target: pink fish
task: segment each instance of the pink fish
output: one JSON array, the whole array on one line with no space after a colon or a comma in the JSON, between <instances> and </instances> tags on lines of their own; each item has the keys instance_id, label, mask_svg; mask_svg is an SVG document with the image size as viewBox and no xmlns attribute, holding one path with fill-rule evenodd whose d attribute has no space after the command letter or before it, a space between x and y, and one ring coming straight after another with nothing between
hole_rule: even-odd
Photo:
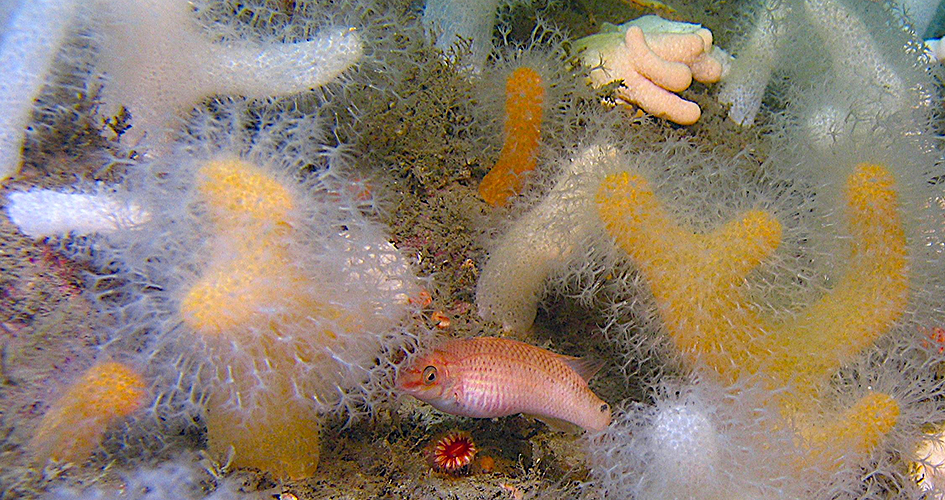
<instances>
[{"instance_id":1,"label":"pink fish","mask_svg":"<svg viewBox=\"0 0 945 500\"><path fill-rule=\"evenodd\" d=\"M539 418L566 421L589 430L601 430L608 426L611 418L610 406L595 395L589 388L587 382L603 364L590 362L585 359L562 355L518 341L493 337L447 340L430 351L418 355L400 369L396 383L398 389L445 412L456 415L479 418L501 417L519 413L529 414Z\"/></svg>"}]
</instances>

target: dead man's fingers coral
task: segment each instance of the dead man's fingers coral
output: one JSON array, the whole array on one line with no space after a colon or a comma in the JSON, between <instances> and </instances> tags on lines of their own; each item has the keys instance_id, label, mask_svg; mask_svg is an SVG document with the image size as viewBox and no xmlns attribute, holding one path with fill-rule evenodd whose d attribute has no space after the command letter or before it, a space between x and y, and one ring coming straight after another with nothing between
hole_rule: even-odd
<instances>
[{"instance_id":1,"label":"dead man's fingers coral","mask_svg":"<svg viewBox=\"0 0 945 500\"><path fill-rule=\"evenodd\" d=\"M180 116L201 100L216 93L258 98L295 93L323 86L359 60L363 52L359 32L348 27L323 28L309 41L294 43L214 43L197 26L187 2L179 0L150 0L130 3L111 0L99 0L101 19L98 26L102 40L98 66L107 76L103 97L109 112L115 112L123 106L132 114L132 127L124 137L132 143L146 136L151 145L166 142Z\"/></svg>"},{"instance_id":2,"label":"dead man's fingers coral","mask_svg":"<svg viewBox=\"0 0 945 500\"><path fill-rule=\"evenodd\" d=\"M696 359L702 359L733 382L740 371L756 372L763 367L778 384L801 378L812 384L823 379L877 339L900 316L907 298L906 247L892 175L882 165L860 164L847 181L847 215L851 241L851 253L843 281L789 321L777 321L750 310L742 280L780 244L781 227L777 219L763 211L748 211L743 217L706 234L693 233L673 222L643 177L628 172L608 177L602 184L597 196L599 214L618 244L637 262L647 279L678 348Z\"/></svg>"},{"instance_id":3,"label":"dead man's fingers coral","mask_svg":"<svg viewBox=\"0 0 945 500\"><path fill-rule=\"evenodd\" d=\"M700 25L667 21L655 16L645 16L620 26L606 26L601 34L589 36L575 42L575 51L579 53L585 65L591 68L591 80L596 87L618 80L623 81L617 95L624 101L638 105L647 112L680 124L688 125L696 122L702 114L699 106L674 94L689 87L693 78L704 83L713 83L721 78L723 67L720 52L713 49L711 32Z\"/></svg>"},{"instance_id":4,"label":"dead man's fingers coral","mask_svg":"<svg viewBox=\"0 0 945 500\"><path fill-rule=\"evenodd\" d=\"M739 125L751 126L761 108L762 100L774 69L778 65L785 45L788 32L788 25L785 21L790 11L787 3L774 0L766 0L756 14L755 23L736 59L729 74L721 85L718 95L719 102L730 105L728 117Z\"/></svg>"},{"instance_id":5,"label":"dead man's fingers coral","mask_svg":"<svg viewBox=\"0 0 945 500\"><path fill-rule=\"evenodd\" d=\"M508 198L520 192L524 184L525 176L536 168L540 143L541 129L545 96L544 82L541 75L531 67L523 66L514 70L506 79L506 92L504 136L504 143L498 161L483 179L478 190L481 197L492 206L504 206L508 202Z\"/></svg>"},{"instance_id":6,"label":"dead man's fingers coral","mask_svg":"<svg viewBox=\"0 0 945 500\"><path fill-rule=\"evenodd\" d=\"M716 82L721 78L723 71L722 61L713 44L713 35L707 28L700 28L691 33L645 33L641 27L640 31L644 33L644 41L646 45L655 55L664 60L684 64L690 70L692 79L704 83L711 83Z\"/></svg>"},{"instance_id":7,"label":"dead man's fingers coral","mask_svg":"<svg viewBox=\"0 0 945 500\"><path fill-rule=\"evenodd\" d=\"M598 214L617 243L637 263L653 294L674 345L694 366L707 366L729 385L757 376L773 394L770 404L795 425L812 462L834 463L840 449L868 453L895 424L900 406L891 396L877 392L867 394L841 414L832 416L843 431L822 427L823 415L810 415L810 402L819 396L831 376L888 332L905 310L908 291L908 255L894 178L883 165L859 164L847 178L845 200L850 251L843 277L817 300L787 318L776 318L761 312L746 290L748 274L772 254L781 243L781 224L768 212L754 209L708 233L698 234L674 222L643 176L626 172L606 177L596 195Z\"/></svg>"},{"instance_id":8,"label":"dead man's fingers coral","mask_svg":"<svg viewBox=\"0 0 945 500\"><path fill-rule=\"evenodd\" d=\"M587 239L596 226L591 200L600 178L596 171L601 163L611 163L617 154L611 147L592 146L586 149L568 162L543 201L523 216L512 226L491 251L477 286L476 301L480 315L487 319L501 323L505 329L519 331L527 330L534 320L545 282L558 269L564 266L582 240Z\"/></svg>"},{"instance_id":9,"label":"dead man's fingers coral","mask_svg":"<svg viewBox=\"0 0 945 500\"><path fill-rule=\"evenodd\" d=\"M641 28L637 26L630 26L626 33L625 46L633 55L626 61L631 65L633 70L660 88L675 92L684 90L691 84L692 78L691 71L687 65L681 62L676 62L681 58L688 59L703 51L703 42L700 36L694 35L658 35L649 39L659 48L659 44L667 46L662 52L672 59L657 54L647 41ZM627 92L631 93L635 91L631 87ZM677 38L674 42L671 38Z\"/></svg>"},{"instance_id":10,"label":"dead man's fingers coral","mask_svg":"<svg viewBox=\"0 0 945 500\"><path fill-rule=\"evenodd\" d=\"M500 0L475 0L468 2L461 2L453 0L427 0L422 19L425 26L435 34L437 47L446 52L455 44L468 43L471 54L471 62L474 70L480 70L492 50L492 33Z\"/></svg>"},{"instance_id":11,"label":"dead man's fingers coral","mask_svg":"<svg viewBox=\"0 0 945 500\"><path fill-rule=\"evenodd\" d=\"M748 339L760 335L759 328L739 311L740 287L746 275L780 245L782 227L775 218L763 211L748 211L740 217L704 234L698 234L678 224L663 207L645 178L635 173L625 172L609 176L603 181L597 194L598 212L608 231L615 238L618 245L637 262L652 291L677 348L694 362L700 360L718 369L739 371L752 362L753 353L749 352ZM730 322L748 322L733 328Z\"/></svg>"},{"instance_id":12,"label":"dead man's fingers coral","mask_svg":"<svg viewBox=\"0 0 945 500\"><path fill-rule=\"evenodd\" d=\"M201 163L196 175L196 216L204 221L208 237L199 260L203 263L199 275L182 291L177 312L187 331L183 342L201 347L196 350L209 375L206 417L209 452L222 458L232 450L235 466L260 468L280 477L299 478L311 475L318 465L322 414L341 409L347 391L362 389L372 381L372 369L384 351L406 340L396 329L405 312L406 297L414 293L412 275L381 228L348 213L335 225L327 221L347 207L340 198L308 196L307 186L299 185L269 169L232 156Z\"/></svg>"},{"instance_id":13,"label":"dead man's fingers coral","mask_svg":"<svg viewBox=\"0 0 945 500\"><path fill-rule=\"evenodd\" d=\"M134 369L127 365L116 362L102 362L88 369L44 415L30 442L29 448L35 460L42 461L52 459L57 461L82 462L99 446L108 426L115 421L132 414L143 406L147 393L143 377Z\"/></svg>"},{"instance_id":14,"label":"dead man's fingers coral","mask_svg":"<svg viewBox=\"0 0 945 500\"><path fill-rule=\"evenodd\" d=\"M26 129L34 108L34 101L45 83L47 75L72 22L78 4L77 0L36 0L21 2L6 3L6 8L14 7L15 11L6 16L6 24L3 28L4 37L0 46L0 65L3 69L3 74L0 78L0 105L4 111L0 116L0 182L18 172L20 165L20 156Z\"/></svg>"},{"instance_id":15,"label":"dead man's fingers coral","mask_svg":"<svg viewBox=\"0 0 945 500\"><path fill-rule=\"evenodd\" d=\"M180 304L180 314L184 322L206 346L215 368L227 382L213 387L208 398L208 446L212 453L223 456L232 448L236 465L262 468L278 476L297 478L313 473L318 464L320 425L312 405L306 402L313 390L295 378L296 360L313 360L317 355L317 334L312 334L309 342L301 342L294 336L307 315L318 316L327 308L306 294L312 287L291 270L291 212L298 205L297 197L290 188L257 166L233 157L205 163L198 173L198 190L209 207L208 214L218 233L214 239L215 254L201 278L187 291Z\"/></svg>"},{"instance_id":16,"label":"dead man's fingers coral","mask_svg":"<svg viewBox=\"0 0 945 500\"><path fill-rule=\"evenodd\" d=\"M82 193L66 193L41 189L13 192L8 195L7 215L23 234L36 238L65 235L73 232L79 235L102 234L139 227L150 219L150 214L138 204L132 201L124 201L109 193L86 194Z\"/></svg>"},{"instance_id":17,"label":"dead man's fingers coral","mask_svg":"<svg viewBox=\"0 0 945 500\"><path fill-rule=\"evenodd\" d=\"M896 424L899 418L901 409L898 402L890 395L874 391L870 391L839 415L834 415L827 424L814 424L802 421L798 422L801 444L808 452L807 457L808 463L797 465L806 466L814 464L829 464L828 467L839 468L845 456L852 454L866 454L879 444Z\"/></svg>"}]
</instances>

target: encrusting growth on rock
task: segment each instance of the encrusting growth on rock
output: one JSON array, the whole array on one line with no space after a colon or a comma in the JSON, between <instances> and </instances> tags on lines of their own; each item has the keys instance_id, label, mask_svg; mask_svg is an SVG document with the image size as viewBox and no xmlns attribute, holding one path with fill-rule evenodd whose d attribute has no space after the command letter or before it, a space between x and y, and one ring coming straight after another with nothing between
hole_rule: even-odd
<instances>
[{"instance_id":1,"label":"encrusting growth on rock","mask_svg":"<svg viewBox=\"0 0 945 500\"><path fill-rule=\"evenodd\" d=\"M575 42L574 51L579 54L584 64L591 69L591 80L595 86L602 86L617 80L623 80L617 92L618 97L626 102L639 105L644 111L683 125L692 125L702 116L698 104L683 99L673 94L689 87L693 79L703 83L717 82L723 74L725 56L717 49L713 48L713 39L710 31L696 24L666 21L656 16L645 16L619 26L606 25L601 34L589 36Z\"/></svg>"},{"instance_id":2,"label":"encrusting growth on rock","mask_svg":"<svg viewBox=\"0 0 945 500\"><path fill-rule=\"evenodd\" d=\"M860 164L846 182L846 212L851 248L848 269L838 284L818 301L789 318L780 321L760 313L745 296L745 276L774 252L781 240L781 224L766 211L754 210L706 234L696 234L674 222L643 177L626 172L606 177L596 197L601 218L620 247L634 259L649 284L674 345L693 365L704 364L729 384L757 374L771 390L779 389L771 400L786 418L796 423L813 460L829 465L847 451L869 452L895 424L900 410L893 397L879 392L869 392L835 418L827 428L818 427L807 414L810 398L817 396L831 375L879 339L901 316L906 305L908 288L906 243L893 178L884 165Z\"/></svg>"}]
</instances>

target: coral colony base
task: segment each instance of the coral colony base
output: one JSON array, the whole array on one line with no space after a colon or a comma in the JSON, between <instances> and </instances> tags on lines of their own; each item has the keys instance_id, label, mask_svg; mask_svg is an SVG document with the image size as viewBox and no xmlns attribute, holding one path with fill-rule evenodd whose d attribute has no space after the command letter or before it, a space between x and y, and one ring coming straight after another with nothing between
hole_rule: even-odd
<instances>
[{"instance_id":1,"label":"coral colony base","mask_svg":"<svg viewBox=\"0 0 945 500\"><path fill-rule=\"evenodd\" d=\"M0 146L3 215L0 223L0 498L236 499L240 498L945 499L945 204L942 70L927 51L945 31L929 6L850 0L743 0L735 2L417 1L131 0L9 2L3 8ZM486 341L487 355L452 355ZM546 371L528 352L561 365Z\"/></svg>"}]
</instances>

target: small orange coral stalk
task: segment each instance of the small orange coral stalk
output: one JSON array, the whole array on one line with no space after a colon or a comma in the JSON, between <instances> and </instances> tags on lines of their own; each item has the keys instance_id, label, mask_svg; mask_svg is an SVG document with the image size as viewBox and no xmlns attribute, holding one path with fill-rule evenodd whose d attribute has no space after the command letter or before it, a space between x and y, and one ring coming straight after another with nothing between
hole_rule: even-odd
<instances>
[{"instance_id":1,"label":"small orange coral stalk","mask_svg":"<svg viewBox=\"0 0 945 500\"><path fill-rule=\"evenodd\" d=\"M138 410L144 404L146 393L143 377L130 367L118 362L104 362L91 367L53 406L44 416L30 443L30 452L39 461L50 459L59 461L78 462L86 459L99 444L109 424Z\"/></svg>"},{"instance_id":2,"label":"small orange coral stalk","mask_svg":"<svg viewBox=\"0 0 945 500\"><path fill-rule=\"evenodd\" d=\"M505 139L499 159L494 167L483 179L479 187L479 194L485 201L494 206L504 206L510 196L517 194L521 190L524 180L524 174L535 169L540 141L540 130L543 114L545 91L541 75L530 67L520 67L511 73L506 82L506 94L504 135Z\"/></svg>"}]
</instances>

